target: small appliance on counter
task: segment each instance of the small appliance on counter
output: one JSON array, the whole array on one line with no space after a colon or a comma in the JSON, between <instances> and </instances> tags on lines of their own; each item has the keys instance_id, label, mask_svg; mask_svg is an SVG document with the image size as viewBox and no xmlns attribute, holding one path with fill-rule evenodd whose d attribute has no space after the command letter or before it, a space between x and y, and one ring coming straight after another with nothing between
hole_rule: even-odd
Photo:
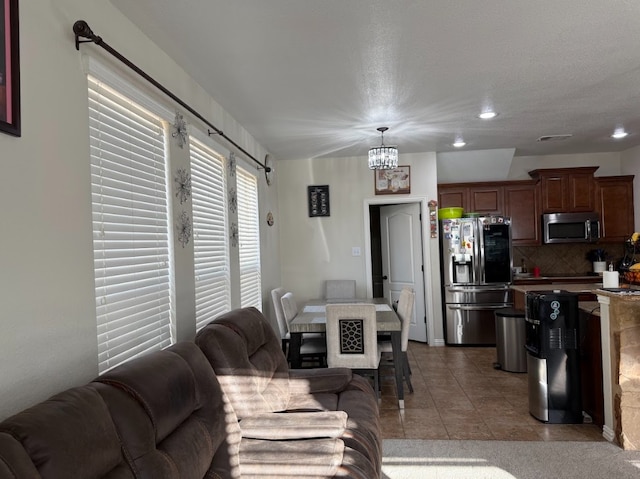
<instances>
[{"instance_id":1,"label":"small appliance on counter","mask_svg":"<svg viewBox=\"0 0 640 479\"><path fill-rule=\"evenodd\" d=\"M578 424L583 422L580 374L579 337L579 317L578 294L561 290L527 292L525 300L525 339L527 354L529 409L531 415L544 422L562 424Z\"/></svg>"},{"instance_id":2,"label":"small appliance on counter","mask_svg":"<svg viewBox=\"0 0 640 479\"><path fill-rule=\"evenodd\" d=\"M445 219L441 220L441 270L443 289L443 313L446 345L496 345L495 310L513 307L512 293L510 289L512 278L512 259L511 226L510 218L501 216L485 216L479 217Z\"/></svg>"}]
</instances>

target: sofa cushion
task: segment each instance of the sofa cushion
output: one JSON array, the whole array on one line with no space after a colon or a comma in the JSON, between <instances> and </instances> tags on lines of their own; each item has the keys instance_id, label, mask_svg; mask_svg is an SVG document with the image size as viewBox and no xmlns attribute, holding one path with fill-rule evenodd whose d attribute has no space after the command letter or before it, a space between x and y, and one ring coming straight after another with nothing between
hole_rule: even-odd
<instances>
[{"instance_id":1,"label":"sofa cushion","mask_svg":"<svg viewBox=\"0 0 640 479\"><path fill-rule=\"evenodd\" d=\"M36 478L40 477L38 471L20 442L10 435L6 433L0 433L0 479L15 479L28 477L31 478Z\"/></svg>"},{"instance_id":2,"label":"sofa cushion","mask_svg":"<svg viewBox=\"0 0 640 479\"><path fill-rule=\"evenodd\" d=\"M98 377L93 383L108 405L117 428L141 477L158 479L165 478L187 479L192 478L214 477L229 478L238 476L238 450L240 438L237 419L227 404L212 369L200 350L192 342L181 342L164 350L151 353L128 362Z\"/></svg>"},{"instance_id":3,"label":"sofa cushion","mask_svg":"<svg viewBox=\"0 0 640 479\"><path fill-rule=\"evenodd\" d=\"M126 461L116 429L103 398L90 385L67 390L13 416L0 423L0 454L4 469L18 471L17 477L41 477L46 479L91 478L117 479L124 478L133 478L134 474ZM28 456L34 467L29 467L24 460ZM18 443L24 449L24 453L19 452ZM11 437L15 442L11 441L7 436ZM35 475L33 469L38 470Z\"/></svg>"},{"instance_id":4,"label":"sofa cushion","mask_svg":"<svg viewBox=\"0 0 640 479\"><path fill-rule=\"evenodd\" d=\"M243 438L277 440L320 438L338 438L344 434L348 419L346 413L342 411L304 412L293 414L284 414L264 413L243 419L240 423Z\"/></svg>"},{"instance_id":5,"label":"sofa cushion","mask_svg":"<svg viewBox=\"0 0 640 479\"><path fill-rule=\"evenodd\" d=\"M236 310L221 316L200 330L196 336L195 342L202 350L213 368L218 379L239 419L265 412L281 411L286 409L290 398L288 365L280 346L280 341L260 312L253 308L246 308L241 310Z\"/></svg>"}]
</instances>

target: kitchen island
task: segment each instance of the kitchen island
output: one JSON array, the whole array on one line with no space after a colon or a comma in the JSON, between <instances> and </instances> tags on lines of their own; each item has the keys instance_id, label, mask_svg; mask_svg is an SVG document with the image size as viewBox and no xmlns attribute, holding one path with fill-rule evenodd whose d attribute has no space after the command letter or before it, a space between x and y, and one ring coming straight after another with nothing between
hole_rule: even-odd
<instances>
[{"instance_id":1,"label":"kitchen island","mask_svg":"<svg viewBox=\"0 0 640 479\"><path fill-rule=\"evenodd\" d=\"M597 297L600 304L604 398L604 419L603 436L610 441L614 441L625 449L640 450L640 290L625 290L616 291L597 290Z\"/></svg>"},{"instance_id":2,"label":"kitchen island","mask_svg":"<svg viewBox=\"0 0 640 479\"><path fill-rule=\"evenodd\" d=\"M527 292L559 289L580 294L579 308L587 314L587 326L594 326L599 321L601 352L591 347L588 355L593 358L600 353L602 369L590 367L583 371L583 383L587 374L593 379L597 376L602 377L603 410L604 414L603 435L607 440L615 442L624 449L640 450L640 359L640 290L624 288L617 291L601 289L602 283L555 283L551 284L512 284L515 308L524 309L525 305L524 299ZM598 301L599 307L593 302L594 298ZM593 390L590 396L597 395ZM581 328L586 324L581 321ZM587 343L593 345L593 340Z\"/></svg>"},{"instance_id":3,"label":"kitchen island","mask_svg":"<svg viewBox=\"0 0 640 479\"><path fill-rule=\"evenodd\" d=\"M596 301L595 289L596 290L602 287L602 283L584 283L546 282L547 281L534 284L512 284L511 288L514 293L514 308L524 310L525 308L525 297L527 292L533 292L549 290L562 290L570 292L574 292L579 294L579 302L590 302Z\"/></svg>"},{"instance_id":4,"label":"kitchen island","mask_svg":"<svg viewBox=\"0 0 640 479\"><path fill-rule=\"evenodd\" d=\"M552 290L561 290L578 293L578 300L580 328L580 368L582 403L583 411L589 415L594 424L603 427L605 423L605 403L603 387L603 370L602 347L600 313L600 306L596 299L596 289L602 287L602 283L567 283L561 282L550 284L518 284L513 286L515 308L525 310L525 293Z\"/></svg>"}]
</instances>

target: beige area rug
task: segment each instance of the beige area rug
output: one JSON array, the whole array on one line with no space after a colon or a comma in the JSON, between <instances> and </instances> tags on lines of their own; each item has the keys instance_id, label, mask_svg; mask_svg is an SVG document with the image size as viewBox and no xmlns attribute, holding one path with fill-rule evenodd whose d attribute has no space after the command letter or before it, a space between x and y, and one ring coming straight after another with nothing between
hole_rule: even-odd
<instances>
[{"instance_id":1,"label":"beige area rug","mask_svg":"<svg viewBox=\"0 0 640 479\"><path fill-rule=\"evenodd\" d=\"M512 441L480 441L387 439L383 441L383 479L556 479L640 479L640 451L625 451L608 442L580 442L568 441L546 442Z\"/></svg>"}]
</instances>

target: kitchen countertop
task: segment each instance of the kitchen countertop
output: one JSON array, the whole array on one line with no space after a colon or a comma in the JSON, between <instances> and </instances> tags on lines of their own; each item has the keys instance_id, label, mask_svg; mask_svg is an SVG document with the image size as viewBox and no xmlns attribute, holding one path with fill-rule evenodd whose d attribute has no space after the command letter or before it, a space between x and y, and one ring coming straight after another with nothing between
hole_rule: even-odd
<instances>
[{"instance_id":1,"label":"kitchen countertop","mask_svg":"<svg viewBox=\"0 0 640 479\"><path fill-rule=\"evenodd\" d=\"M574 275L548 275L536 277L529 275L526 276L515 274L513 278L513 283L516 284L557 283L602 283L602 276L596 275L584 275L580 276Z\"/></svg>"},{"instance_id":2,"label":"kitchen countertop","mask_svg":"<svg viewBox=\"0 0 640 479\"><path fill-rule=\"evenodd\" d=\"M564 283L560 282L556 283L551 284L512 284L511 289L525 294L530 291L561 290L580 293L591 293L595 294L595 291L602 287L602 283Z\"/></svg>"}]
</instances>

